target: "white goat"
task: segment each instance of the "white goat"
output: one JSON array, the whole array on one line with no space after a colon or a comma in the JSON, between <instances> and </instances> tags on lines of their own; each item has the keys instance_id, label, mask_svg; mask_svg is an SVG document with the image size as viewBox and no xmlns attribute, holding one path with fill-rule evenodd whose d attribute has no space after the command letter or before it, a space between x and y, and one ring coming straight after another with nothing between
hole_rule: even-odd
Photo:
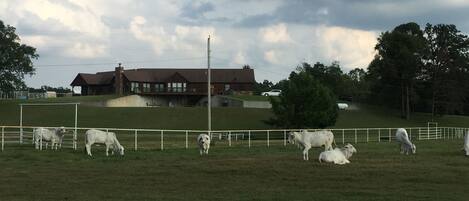
<instances>
[{"instance_id":1,"label":"white goat","mask_svg":"<svg viewBox=\"0 0 469 201\"><path fill-rule=\"evenodd\" d=\"M210 147L210 143L211 141L209 135L202 133L204 134L200 134L197 138L197 141L199 148L200 155L207 154L208 154L209 149Z\"/></svg>"},{"instance_id":2,"label":"white goat","mask_svg":"<svg viewBox=\"0 0 469 201\"><path fill-rule=\"evenodd\" d=\"M411 151L414 155L416 152L416 145L411 142L407 133L405 129L403 128L398 128L396 132L396 140L398 143L400 148L400 152L401 154L405 153L407 156Z\"/></svg>"},{"instance_id":3,"label":"white goat","mask_svg":"<svg viewBox=\"0 0 469 201\"><path fill-rule=\"evenodd\" d=\"M303 150L303 159L305 160L309 160L309 150L313 147L319 147L324 146L326 151L327 150L331 150L332 148L332 144L334 141L334 136L332 132L327 130L320 130L322 131L310 132L306 131L298 132L290 132L289 135L288 142L292 144L293 144L297 143Z\"/></svg>"},{"instance_id":4,"label":"white goat","mask_svg":"<svg viewBox=\"0 0 469 201\"><path fill-rule=\"evenodd\" d=\"M467 131L466 135L465 133L464 144L464 149L466 153L466 156L469 156L469 131Z\"/></svg>"},{"instance_id":5,"label":"white goat","mask_svg":"<svg viewBox=\"0 0 469 201\"><path fill-rule=\"evenodd\" d=\"M108 154L109 148L112 148L112 154L114 154L114 151L119 152L120 155L124 155L124 148L118 141L114 132L109 132L98 130L92 129L85 132L85 148L89 156L92 156L91 151L91 145L96 144L104 144L106 147L106 156L110 155Z\"/></svg>"},{"instance_id":6,"label":"white goat","mask_svg":"<svg viewBox=\"0 0 469 201\"><path fill-rule=\"evenodd\" d=\"M350 163L349 159L353 154L357 152L357 151L352 145L348 143L342 148L334 148L336 149L321 152L319 156L319 160L320 164L323 161L328 162L332 162L335 164L343 165L344 164Z\"/></svg>"},{"instance_id":7,"label":"white goat","mask_svg":"<svg viewBox=\"0 0 469 201\"><path fill-rule=\"evenodd\" d=\"M54 149L54 145L56 151L59 145L61 146L62 140L66 131L64 127L55 128L51 129L47 129L42 127L40 127L33 130L33 143L35 144L35 148L39 150L41 142L46 142L46 148L47 150L48 142L51 142L51 149Z\"/></svg>"}]
</instances>

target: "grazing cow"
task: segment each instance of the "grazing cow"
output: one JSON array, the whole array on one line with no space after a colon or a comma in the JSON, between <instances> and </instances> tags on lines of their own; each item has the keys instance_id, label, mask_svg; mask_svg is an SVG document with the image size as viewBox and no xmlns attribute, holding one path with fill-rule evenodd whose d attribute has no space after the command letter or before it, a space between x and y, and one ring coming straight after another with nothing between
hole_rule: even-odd
<instances>
[{"instance_id":1,"label":"grazing cow","mask_svg":"<svg viewBox=\"0 0 469 201\"><path fill-rule=\"evenodd\" d=\"M465 133L464 144L464 149L466 153L466 156L469 156L469 131L467 131L466 135Z\"/></svg>"},{"instance_id":2,"label":"grazing cow","mask_svg":"<svg viewBox=\"0 0 469 201\"><path fill-rule=\"evenodd\" d=\"M89 156L92 156L91 151L91 145L96 144L104 144L106 147L106 156L110 155L108 154L109 148L112 148L112 154L114 154L114 151L119 152L120 155L124 155L124 148L118 141L114 132L109 132L98 130L92 129L85 132L85 148Z\"/></svg>"},{"instance_id":3,"label":"grazing cow","mask_svg":"<svg viewBox=\"0 0 469 201\"><path fill-rule=\"evenodd\" d=\"M400 152L401 154L405 153L407 156L411 151L414 155L416 152L416 145L411 142L407 133L405 129L403 128L398 128L396 132L396 140L398 143L400 148Z\"/></svg>"},{"instance_id":4,"label":"grazing cow","mask_svg":"<svg viewBox=\"0 0 469 201\"><path fill-rule=\"evenodd\" d=\"M56 151L60 143L60 148L61 146L62 140L66 131L64 127L55 128L51 129L47 129L42 127L40 127L33 130L33 143L35 144L35 148L38 149L40 148L40 143L45 142L46 142L46 148L47 150L48 142L51 142L51 149L54 149L54 145Z\"/></svg>"},{"instance_id":5,"label":"grazing cow","mask_svg":"<svg viewBox=\"0 0 469 201\"><path fill-rule=\"evenodd\" d=\"M290 132L289 135L288 142L292 144L293 144L297 143L303 150L303 159L305 160L309 160L309 149L313 147L319 147L324 146L326 151L327 150L331 150L332 148L332 144L334 141L334 136L332 132L327 130L323 130L314 132L309 132L305 130L301 132Z\"/></svg>"},{"instance_id":6,"label":"grazing cow","mask_svg":"<svg viewBox=\"0 0 469 201\"><path fill-rule=\"evenodd\" d=\"M211 141L209 135L202 133L204 134L200 134L197 138L197 141L199 148L200 155L207 154L208 154L209 149L210 147L210 143Z\"/></svg>"},{"instance_id":7,"label":"grazing cow","mask_svg":"<svg viewBox=\"0 0 469 201\"><path fill-rule=\"evenodd\" d=\"M357 151L352 145L348 143L342 148L336 148L332 150L327 151L323 151L319 156L319 160L320 164L323 161L328 162L332 162L335 164L343 165L344 164L350 163L349 159L353 154L357 152Z\"/></svg>"}]
</instances>

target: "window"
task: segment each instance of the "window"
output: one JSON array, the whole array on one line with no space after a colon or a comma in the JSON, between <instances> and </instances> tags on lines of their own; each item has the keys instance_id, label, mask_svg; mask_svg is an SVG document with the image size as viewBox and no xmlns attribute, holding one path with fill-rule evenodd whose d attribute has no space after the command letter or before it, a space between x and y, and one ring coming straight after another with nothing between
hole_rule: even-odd
<instances>
[{"instance_id":1,"label":"window","mask_svg":"<svg viewBox=\"0 0 469 201\"><path fill-rule=\"evenodd\" d=\"M131 90L130 88L131 92L137 93L140 93L139 83L137 82L131 82Z\"/></svg>"},{"instance_id":2,"label":"window","mask_svg":"<svg viewBox=\"0 0 469 201\"><path fill-rule=\"evenodd\" d=\"M224 87L224 91L229 91L230 89L230 84L225 84Z\"/></svg>"},{"instance_id":3,"label":"window","mask_svg":"<svg viewBox=\"0 0 469 201\"><path fill-rule=\"evenodd\" d=\"M164 84L155 84L154 87L154 92L164 92Z\"/></svg>"},{"instance_id":4,"label":"window","mask_svg":"<svg viewBox=\"0 0 469 201\"><path fill-rule=\"evenodd\" d=\"M150 83L143 83L143 92L146 93L150 92Z\"/></svg>"},{"instance_id":5,"label":"window","mask_svg":"<svg viewBox=\"0 0 469 201\"><path fill-rule=\"evenodd\" d=\"M167 84L168 86L168 91L171 92L176 92L180 93L182 92L186 92L186 85L187 87L186 83L169 83Z\"/></svg>"}]
</instances>

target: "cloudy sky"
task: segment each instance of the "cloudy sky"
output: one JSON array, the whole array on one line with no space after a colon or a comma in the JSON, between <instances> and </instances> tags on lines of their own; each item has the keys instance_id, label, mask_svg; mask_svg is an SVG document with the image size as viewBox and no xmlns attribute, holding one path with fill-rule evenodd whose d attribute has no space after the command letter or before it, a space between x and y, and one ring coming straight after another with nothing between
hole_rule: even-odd
<instances>
[{"instance_id":1,"label":"cloudy sky","mask_svg":"<svg viewBox=\"0 0 469 201\"><path fill-rule=\"evenodd\" d=\"M469 0L307 0L303 1L283 0L237 0L198 1L146 0L0 0L0 20L17 28L22 43L36 47L41 57L34 63L37 69L36 75L27 78L27 84L34 87L43 85L56 86L68 86L77 73L82 72L92 73L111 70L121 61L126 68L175 67L206 68L206 37L211 34L212 67L219 68L240 67L245 64L251 65L255 70L256 81L261 81L265 79L276 81L283 79L301 62L318 62L329 63L337 59L345 71L357 67L365 69L375 54L373 48L380 33L405 22L414 21L423 26L427 22L432 24L443 23L454 24L464 33L469 33Z\"/></svg>"}]
</instances>

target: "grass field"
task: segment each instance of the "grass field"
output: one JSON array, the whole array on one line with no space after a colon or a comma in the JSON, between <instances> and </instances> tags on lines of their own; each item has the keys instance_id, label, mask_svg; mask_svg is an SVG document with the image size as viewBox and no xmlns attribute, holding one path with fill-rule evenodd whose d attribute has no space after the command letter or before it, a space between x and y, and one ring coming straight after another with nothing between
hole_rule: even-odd
<instances>
[{"instance_id":1,"label":"grass field","mask_svg":"<svg viewBox=\"0 0 469 201\"><path fill-rule=\"evenodd\" d=\"M0 200L181 200L362 200L466 200L469 195L469 158L462 155L462 140L449 140L445 141L416 141L417 155L399 155L396 143L362 143L354 145L359 152L351 158L352 163L344 166L320 163L316 159L321 149L310 149L310 161L302 161L300 152L294 145L269 147L259 146L248 149L245 145L231 148L213 146L208 156L200 157L197 149L176 149L161 151L127 151L124 157L105 157L102 148L94 148L94 158L89 158L81 151L74 151L67 149L56 151L34 151L31 146L24 146L7 149L0 154Z\"/></svg>"},{"instance_id":2,"label":"grass field","mask_svg":"<svg viewBox=\"0 0 469 201\"><path fill-rule=\"evenodd\" d=\"M84 97L72 97L26 101L0 101L0 125L19 125L19 103L44 102L79 102L84 103L79 106L78 119L78 126L83 127L151 128L160 129L176 129L180 130L191 129L206 129L207 122L206 115L206 108L200 107L186 107L170 108L166 107L150 108L110 108L90 106L89 103L114 98L114 96L86 96ZM422 113L413 113L410 120L401 119L399 115L399 111L382 107L357 104L358 109L354 110L339 111L339 117L336 124L333 128L353 128L376 127L417 127L426 126L427 122L432 121L439 122L439 126L446 126L469 127L469 117L465 116L457 116L447 115L442 117L438 117L432 120L430 114ZM212 121L213 129L268 129L273 127L264 122L273 116L271 109L233 108L212 108ZM24 125L37 126L73 126L74 116L74 108L70 106L55 106L51 107L24 107Z\"/></svg>"}]
</instances>

